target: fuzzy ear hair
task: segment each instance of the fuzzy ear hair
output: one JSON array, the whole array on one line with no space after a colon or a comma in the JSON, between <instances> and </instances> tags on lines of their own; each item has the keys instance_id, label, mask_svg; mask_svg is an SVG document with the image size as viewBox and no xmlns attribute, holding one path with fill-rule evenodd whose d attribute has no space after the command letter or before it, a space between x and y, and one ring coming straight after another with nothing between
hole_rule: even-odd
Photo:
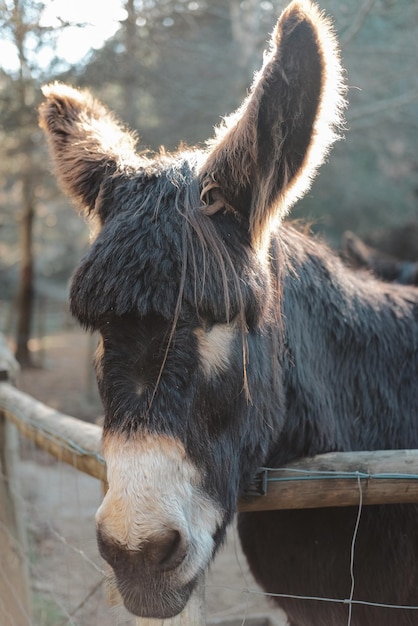
<instances>
[{"instance_id":1,"label":"fuzzy ear hair","mask_svg":"<svg viewBox=\"0 0 418 626\"><path fill-rule=\"evenodd\" d=\"M209 143L210 151L200 171L202 195L208 215L222 207L231 208L247 220L252 242L260 241L272 218L283 216L297 199L305 193L331 145L337 137L337 130L342 124L345 91L336 40L330 23L309 0L295 0L283 12L278 21L262 68L255 78L250 94L238 111L231 115L216 132L215 139Z\"/></svg>"},{"instance_id":2,"label":"fuzzy ear hair","mask_svg":"<svg viewBox=\"0 0 418 626\"><path fill-rule=\"evenodd\" d=\"M97 210L96 203L103 181L114 174L127 172L131 168L137 168L139 159L135 152L136 138L125 130L109 111L86 91L79 90L60 83L54 83L43 87L44 101L39 108L40 126L45 131L54 163L58 180L64 192L88 215L99 218L102 223L106 217Z\"/></svg>"}]
</instances>

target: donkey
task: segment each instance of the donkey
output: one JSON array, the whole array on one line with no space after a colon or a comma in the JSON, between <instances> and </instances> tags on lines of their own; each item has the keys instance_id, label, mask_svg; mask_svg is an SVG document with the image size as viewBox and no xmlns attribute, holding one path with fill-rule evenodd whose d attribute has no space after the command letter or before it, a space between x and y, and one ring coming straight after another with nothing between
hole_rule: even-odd
<instances>
[{"instance_id":1,"label":"donkey","mask_svg":"<svg viewBox=\"0 0 418 626\"><path fill-rule=\"evenodd\" d=\"M346 231L343 236L342 257L351 267L358 269L365 269L370 271L376 276L383 280L396 282L402 284L407 284L418 285L418 262L403 260L395 258L376 249L366 244L358 237L350 231Z\"/></svg>"},{"instance_id":2,"label":"donkey","mask_svg":"<svg viewBox=\"0 0 418 626\"><path fill-rule=\"evenodd\" d=\"M98 329L101 338L95 359L98 384L105 411L103 450L107 465L109 489L96 515L98 545L129 611L139 616L165 618L179 613L221 544L235 512L238 497L245 492L260 466L280 467L294 459L323 452L418 447L418 291L358 276L323 244L280 222L291 206L306 190L340 130L346 95L336 42L330 23L310 1L295 0L281 14L262 67L242 108L225 120L206 148L148 155L135 152L135 138L90 94L58 83L45 87L39 122L46 133L61 186L91 221L93 242L74 274L70 294L72 314L88 329ZM418 605L418 509L416 505L364 506L358 530L353 568L355 605L343 603L351 594L350 557L357 507L240 514L238 523L241 541L254 576L268 592L285 595L277 599L293 625L345 625L351 607L350 623L357 626L418 624L418 612L370 606L361 602ZM297 595L331 599L336 602L306 601Z\"/></svg>"}]
</instances>

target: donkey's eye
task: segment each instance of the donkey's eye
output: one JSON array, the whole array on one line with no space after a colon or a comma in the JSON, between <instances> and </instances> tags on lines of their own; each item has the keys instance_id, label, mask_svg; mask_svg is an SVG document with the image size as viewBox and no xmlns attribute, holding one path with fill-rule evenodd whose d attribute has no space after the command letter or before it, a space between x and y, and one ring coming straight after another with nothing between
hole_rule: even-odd
<instances>
[{"instance_id":1,"label":"donkey's eye","mask_svg":"<svg viewBox=\"0 0 418 626\"><path fill-rule=\"evenodd\" d=\"M133 342L134 354L133 368L138 375L150 382L157 377L164 360L167 349L169 334L168 325L164 320L153 318L146 320L141 320L138 324L136 341Z\"/></svg>"},{"instance_id":2,"label":"donkey's eye","mask_svg":"<svg viewBox=\"0 0 418 626\"><path fill-rule=\"evenodd\" d=\"M215 323L213 320L206 319L204 320L203 320L201 324L201 328L205 333L209 333L212 329Z\"/></svg>"},{"instance_id":3,"label":"donkey's eye","mask_svg":"<svg viewBox=\"0 0 418 626\"><path fill-rule=\"evenodd\" d=\"M146 372L157 367L161 366L164 356L165 352L164 347L159 343L153 343L138 352L134 365L134 366L137 371Z\"/></svg>"}]
</instances>

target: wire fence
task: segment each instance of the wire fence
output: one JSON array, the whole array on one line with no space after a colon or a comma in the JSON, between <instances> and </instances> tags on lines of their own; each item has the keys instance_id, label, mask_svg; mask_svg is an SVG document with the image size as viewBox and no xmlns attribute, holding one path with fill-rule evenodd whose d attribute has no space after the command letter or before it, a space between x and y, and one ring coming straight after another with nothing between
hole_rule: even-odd
<instances>
[{"instance_id":1,"label":"wire fence","mask_svg":"<svg viewBox=\"0 0 418 626\"><path fill-rule=\"evenodd\" d=\"M60 414L56 411L39 403L5 383L0 383L0 408L17 424L24 435L19 441L18 490L9 473L0 472L0 478L11 487L11 492L18 503L24 529L24 539L18 540L0 516L0 544L7 542L9 551L0 550L0 625L5 626L120 626L141 625L120 606L109 607L109 595L106 584L106 569L97 552L94 524L94 514L103 496L104 463L99 451L100 428ZM396 610L406 609L418 617L418 607L362 601L355 598L356 585L354 566L358 529L366 504L381 502L418 502L418 450L403 450L356 453L330 453L311 459L305 459L283 468L262 468L250 495L240 502L239 509L244 511L294 507L298 508L335 505L335 493L343 504L346 491L349 505L358 507L351 543L350 566L351 589L348 597L338 598L285 594L266 594L255 585L248 571L233 529L230 534L230 547L217 558L205 585L208 623L251 626L284 625L286 619L271 611L265 601L266 596L297 599L301 601L343 604L347 606L347 625L351 626L353 610L359 604L393 611L396 625ZM14 556L22 559L28 572L32 598L30 612L19 599L14 582L5 576L5 560ZM17 618L7 611L6 596L12 596L21 610ZM79 436L78 428L91 434ZM37 447L39 443L48 450L48 454Z\"/></svg>"},{"instance_id":2,"label":"wire fence","mask_svg":"<svg viewBox=\"0 0 418 626\"><path fill-rule=\"evenodd\" d=\"M109 608L106 595L106 573L96 547L94 524L94 515L102 497L101 482L68 465L53 459L46 453L38 449L35 443L20 439L19 477L20 489L12 492L18 503L25 531L25 541L16 547L22 554L28 572L31 594L31 616L22 611L15 617L2 615L0 605L0 624L15 626L87 626L97 624L105 626L130 626L135 624L135 619L120 607ZM3 524L3 533L8 531Z\"/></svg>"},{"instance_id":3,"label":"wire fence","mask_svg":"<svg viewBox=\"0 0 418 626\"><path fill-rule=\"evenodd\" d=\"M351 626L354 607L360 605L392 611L406 610L412 613L418 612L418 606L413 605L397 604L354 599L355 586L354 563L357 537L364 506L364 481L374 480L395 481L407 481L415 493L415 487L418 483L418 473L388 472L381 472L377 473L360 471L317 470L283 467L285 468L261 468L266 475L264 485L281 482L286 483L300 483L300 481L308 481L313 484L317 481L329 480L333 481L350 480L356 483L358 494L357 514L351 542L350 557L350 576L351 584L350 595L346 598L335 598L320 596L313 596L278 593L266 593L248 589L248 594L262 594L271 598L292 599L307 602L318 602L347 605L347 626ZM398 454L402 457L411 459L415 462L417 450L401 450L399 451L379 451L378 454L384 457L396 458ZM398 493L398 503L405 499ZM407 502L418 502L415 496ZM369 457L370 453L363 453L359 456ZM396 626L396 615L394 615L393 625ZM268 487L266 487L266 495L268 492Z\"/></svg>"},{"instance_id":4,"label":"wire fence","mask_svg":"<svg viewBox=\"0 0 418 626\"><path fill-rule=\"evenodd\" d=\"M0 602L0 626L63 626L68 624L74 626L149 624L149 620L136 620L120 606L109 607L109 596L106 583L106 569L97 552L95 533L94 514L103 496L104 461L98 451L101 427L63 415L3 382L0 386L0 406L9 419L18 426L23 435L19 442L19 482L22 489L12 492L20 505L20 511L27 541L16 544L28 570L32 597L31 616L22 608L17 617L4 612ZM232 530L233 552L228 548L219 556L206 583L206 608L208 623L231 625L235 623L262 626L285 623L266 616L272 613L262 596L251 595L247 592L249 575ZM38 444L47 449L48 453L38 448ZM2 478L6 482L9 477L3 473ZM197 622L184 622L197 626Z\"/></svg>"},{"instance_id":5,"label":"wire fence","mask_svg":"<svg viewBox=\"0 0 418 626\"><path fill-rule=\"evenodd\" d=\"M4 614L0 601L0 625L5 626L133 626L138 623L121 605L111 606L106 580L106 568L97 551L95 532L94 515L102 498L101 482L65 463L60 462L38 448L34 442L20 438L19 473L20 490L14 494L18 498L27 541L16 545L25 561L28 571L32 602L32 615L27 615L23 609L17 617ZM219 556L205 581L206 610L208 623L269 626L286 624L271 609L252 580L239 546L236 530L232 528L225 548ZM0 579L3 570L0 564Z\"/></svg>"}]
</instances>

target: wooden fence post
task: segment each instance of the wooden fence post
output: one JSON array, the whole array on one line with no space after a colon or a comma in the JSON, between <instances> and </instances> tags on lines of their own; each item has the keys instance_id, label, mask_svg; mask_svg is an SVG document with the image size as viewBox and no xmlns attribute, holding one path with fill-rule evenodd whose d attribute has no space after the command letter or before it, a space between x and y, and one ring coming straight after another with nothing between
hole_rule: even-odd
<instances>
[{"instance_id":1,"label":"wooden fence post","mask_svg":"<svg viewBox=\"0 0 418 626\"><path fill-rule=\"evenodd\" d=\"M0 622L2 626L30 626L32 623L30 601L29 580L27 565L26 537L23 525L23 518L20 511L19 483L16 476L16 469L18 462L18 434L15 426L8 421L0 410ZM0 334L0 379L13 382L18 371L18 367L3 337Z\"/></svg>"}]
</instances>

